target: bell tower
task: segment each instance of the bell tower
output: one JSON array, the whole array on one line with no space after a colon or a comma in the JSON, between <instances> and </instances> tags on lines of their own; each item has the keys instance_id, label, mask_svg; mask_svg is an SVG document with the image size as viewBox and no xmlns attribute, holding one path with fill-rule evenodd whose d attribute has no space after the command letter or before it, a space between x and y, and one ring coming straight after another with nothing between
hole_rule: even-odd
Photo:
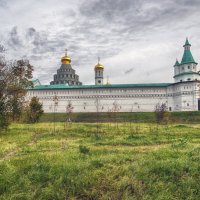
<instances>
[{"instance_id":1,"label":"bell tower","mask_svg":"<svg viewBox=\"0 0 200 200\"><path fill-rule=\"evenodd\" d=\"M95 67L94 69L95 73L95 85L103 85L103 75L104 67L101 63L100 65L100 57L98 57L98 63Z\"/></svg>"}]
</instances>

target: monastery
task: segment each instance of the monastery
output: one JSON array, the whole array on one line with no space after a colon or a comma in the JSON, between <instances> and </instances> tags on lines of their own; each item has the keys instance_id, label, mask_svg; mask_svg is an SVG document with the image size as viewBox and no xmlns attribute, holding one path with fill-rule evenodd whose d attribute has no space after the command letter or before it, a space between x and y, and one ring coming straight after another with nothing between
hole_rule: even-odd
<instances>
[{"instance_id":1,"label":"monastery","mask_svg":"<svg viewBox=\"0 0 200 200\"><path fill-rule=\"evenodd\" d=\"M104 66L98 62L94 69L95 85L84 85L79 81L79 77L71 65L71 58L66 54L61 60L61 66L57 71L52 82L48 85L41 85L37 79L34 83L34 87L28 90L27 97L30 100L33 96L37 96L42 104L45 112L66 112L66 108L70 106L73 112L153 112L156 105L164 103L169 111L193 111L200 110L200 74L199 68L193 57L190 49L191 45L187 38L184 47L184 52L180 64L177 59L174 66L174 83L158 83L128 84L104 84Z\"/></svg>"}]
</instances>

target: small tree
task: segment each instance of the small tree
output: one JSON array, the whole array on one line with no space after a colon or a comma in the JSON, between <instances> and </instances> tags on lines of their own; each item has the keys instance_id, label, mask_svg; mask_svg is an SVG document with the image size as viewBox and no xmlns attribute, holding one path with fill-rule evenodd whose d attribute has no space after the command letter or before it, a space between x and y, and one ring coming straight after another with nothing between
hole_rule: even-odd
<instances>
[{"instance_id":1,"label":"small tree","mask_svg":"<svg viewBox=\"0 0 200 200\"><path fill-rule=\"evenodd\" d=\"M165 103L159 104L160 103L156 104L155 111L156 122L158 123L162 123L164 122L166 123L168 121L167 116L168 116L167 113L167 107Z\"/></svg>"},{"instance_id":2,"label":"small tree","mask_svg":"<svg viewBox=\"0 0 200 200\"><path fill-rule=\"evenodd\" d=\"M0 129L7 129L7 128L9 124L8 115L8 111L5 103L1 98L0 101Z\"/></svg>"},{"instance_id":3,"label":"small tree","mask_svg":"<svg viewBox=\"0 0 200 200\"><path fill-rule=\"evenodd\" d=\"M32 97L32 98L29 104L25 110L26 115L25 115L26 117L25 121L28 123L34 123L38 122L40 118L44 112L42 107L44 106L40 103L38 98L36 97Z\"/></svg>"},{"instance_id":4,"label":"small tree","mask_svg":"<svg viewBox=\"0 0 200 200\"><path fill-rule=\"evenodd\" d=\"M67 117L67 121L70 122L71 122L71 115L73 111L74 108L71 102L72 101L68 101L68 103L66 107Z\"/></svg>"},{"instance_id":5,"label":"small tree","mask_svg":"<svg viewBox=\"0 0 200 200\"><path fill-rule=\"evenodd\" d=\"M100 101L98 96L97 94L95 101L94 102L96 109L96 133L98 136L99 132L99 115L100 105Z\"/></svg>"},{"instance_id":6,"label":"small tree","mask_svg":"<svg viewBox=\"0 0 200 200\"><path fill-rule=\"evenodd\" d=\"M1 124L7 124L8 126L9 117L14 121L19 119L24 106L25 101L25 97L27 90L27 88L32 86L32 82L31 80L32 76L33 66L29 64L29 61L24 59L12 61L6 61L4 53L5 53L5 49L1 44L0 46L0 91L1 113Z\"/></svg>"},{"instance_id":7,"label":"small tree","mask_svg":"<svg viewBox=\"0 0 200 200\"><path fill-rule=\"evenodd\" d=\"M117 117L117 113L120 111L121 107L116 100L115 102L114 100L113 105L112 111L114 114L114 118L116 125L117 123L117 129L118 127L118 122Z\"/></svg>"}]
</instances>

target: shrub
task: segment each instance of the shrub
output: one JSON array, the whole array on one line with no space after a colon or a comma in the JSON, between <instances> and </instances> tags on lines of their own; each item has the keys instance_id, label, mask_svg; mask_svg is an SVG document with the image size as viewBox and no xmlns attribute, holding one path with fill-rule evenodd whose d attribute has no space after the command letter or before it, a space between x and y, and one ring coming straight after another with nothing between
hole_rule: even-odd
<instances>
[{"instance_id":1,"label":"shrub","mask_svg":"<svg viewBox=\"0 0 200 200\"><path fill-rule=\"evenodd\" d=\"M36 97L32 97L30 104L29 103L28 107L25 108L25 117L23 121L27 123L33 123L38 122L43 113L44 112L42 108L42 104L40 103L38 98Z\"/></svg>"},{"instance_id":2,"label":"shrub","mask_svg":"<svg viewBox=\"0 0 200 200\"><path fill-rule=\"evenodd\" d=\"M156 121L158 123L167 123L169 122L170 114L171 113L167 112L167 107L165 103L161 103L163 104L158 104L156 105L154 113L155 113Z\"/></svg>"},{"instance_id":3,"label":"shrub","mask_svg":"<svg viewBox=\"0 0 200 200\"><path fill-rule=\"evenodd\" d=\"M79 152L83 154L88 154L90 150L88 147L81 145L79 145Z\"/></svg>"},{"instance_id":4,"label":"shrub","mask_svg":"<svg viewBox=\"0 0 200 200\"><path fill-rule=\"evenodd\" d=\"M8 127L9 123L8 119L8 115L5 102L2 100L0 100L0 129L6 129Z\"/></svg>"}]
</instances>

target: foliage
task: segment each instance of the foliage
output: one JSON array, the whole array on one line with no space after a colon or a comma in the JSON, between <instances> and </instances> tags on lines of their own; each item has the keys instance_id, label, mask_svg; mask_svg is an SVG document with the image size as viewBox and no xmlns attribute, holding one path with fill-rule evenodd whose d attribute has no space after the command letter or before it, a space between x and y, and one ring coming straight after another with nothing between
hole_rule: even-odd
<instances>
[{"instance_id":1,"label":"foliage","mask_svg":"<svg viewBox=\"0 0 200 200\"><path fill-rule=\"evenodd\" d=\"M99 112L99 122L112 122L116 121L121 122L127 122L148 123L155 123L156 121L154 112L134 112L130 113L118 112L115 113L111 112ZM169 122L174 123L199 123L200 119L200 111L188 111L186 112L169 112L165 113L170 116L168 116ZM98 114L94 113L76 113L74 112L70 114L73 119L73 121L80 122L97 122L96 115ZM45 114L41 117L40 122L53 122L53 113L43 113ZM62 122L66 121L66 113L56 113L55 116L56 122ZM116 116L116 120L115 119Z\"/></svg>"},{"instance_id":2,"label":"foliage","mask_svg":"<svg viewBox=\"0 0 200 200\"><path fill-rule=\"evenodd\" d=\"M156 122L159 123L167 122L168 117L167 112L167 107L165 103L159 104L160 103L156 104L155 108L155 112Z\"/></svg>"},{"instance_id":3,"label":"foliage","mask_svg":"<svg viewBox=\"0 0 200 200\"><path fill-rule=\"evenodd\" d=\"M0 99L0 129L6 129L8 126L9 125L8 116L7 117L8 113L7 108L3 99Z\"/></svg>"},{"instance_id":4,"label":"foliage","mask_svg":"<svg viewBox=\"0 0 200 200\"><path fill-rule=\"evenodd\" d=\"M69 122L71 122L71 115L73 111L74 108L71 101L68 101L68 103L66 107L66 111L68 115L67 120Z\"/></svg>"},{"instance_id":5,"label":"foliage","mask_svg":"<svg viewBox=\"0 0 200 200\"><path fill-rule=\"evenodd\" d=\"M26 92L27 87L28 87L32 86L32 82L29 80L33 77L32 76L33 67L30 65L28 60L24 59L19 60L15 61L7 61L4 54L5 50L3 46L0 45L0 102L4 104L1 105L5 105L7 109L2 111L5 113L1 114L5 117L3 119L4 120L6 121L1 124L9 124L5 122L8 121L8 116L10 115L12 120L18 120L21 114L24 103L24 99Z\"/></svg>"},{"instance_id":6,"label":"foliage","mask_svg":"<svg viewBox=\"0 0 200 200\"><path fill-rule=\"evenodd\" d=\"M79 152L83 154L88 154L90 150L88 147L81 145L79 145Z\"/></svg>"},{"instance_id":7,"label":"foliage","mask_svg":"<svg viewBox=\"0 0 200 200\"><path fill-rule=\"evenodd\" d=\"M128 123L119 123L118 131L116 135L116 127L111 123L111 130L106 124L99 124L102 130L100 139L96 140L94 136L96 125L91 123L73 123L67 130L63 130L63 123L56 123L56 133L52 133L53 127L53 123L39 123L35 124L12 124L9 128L7 134L0 135L0 199L84 199L125 199L151 200L158 199L200 200L200 178L199 173L200 149L199 124L169 125L168 130L165 125L145 124L138 123L131 125L131 130ZM84 146L89 149L89 153L85 154L80 153L79 146Z\"/></svg>"},{"instance_id":8,"label":"foliage","mask_svg":"<svg viewBox=\"0 0 200 200\"><path fill-rule=\"evenodd\" d=\"M25 109L25 117L24 121L28 123L33 123L38 122L40 118L44 112L43 110L43 106L42 103L40 103L38 98L36 97L32 97L30 102L28 106Z\"/></svg>"}]
</instances>

